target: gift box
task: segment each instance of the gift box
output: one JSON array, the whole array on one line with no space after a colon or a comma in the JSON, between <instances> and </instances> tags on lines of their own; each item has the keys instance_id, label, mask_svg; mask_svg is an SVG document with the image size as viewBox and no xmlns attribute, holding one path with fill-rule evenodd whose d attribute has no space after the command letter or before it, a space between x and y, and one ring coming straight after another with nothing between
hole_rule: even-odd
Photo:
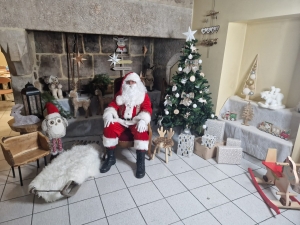
<instances>
[{"instance_id":1,"label":"gift box","mask_svg":"<svg viewBox=\"0 0 300 225\"><path fill-rule=\"evenodd\" d=\"M195 145L194 154L195 154L206 160L212 158L216 157L217 147L223 145L224 143L225 142L217 143L211 148L206 147L208 146L201 145L202 142L201 137L197 137L196 139L195 137Z\"/></svg>"},{"instance_id":2,"label":"gift box","mask_svg":"<svg viewBox=\"0 0 300 225\"><path fill-rule=\"evenodd\" d=\"M241 163L242 153L242 149L241 147L223 146L218 146L216 155L216 159L217 163L232 164L239 164Z\"/></svg>"},{"instance_id":3,"label":"gift box","mask_svg":"<svg viewBox=\"0 0 300 225\"><path fill-rule=\"evenodd\" d=\"M226 146L239 147L241 147L241 140L238 139L228 138L227 137Z\"/></svg>"},{"instance_id":4,"label":"gift box","mask_svg":"<svg viewBox=\"0 0 300 225\"><path fill-rule=\"evenodd\" d=\"M215 145L217 137L213 135L208 134L205 134L202 136L202 140L201 145L203 145L209 148L211 148Z\"/></svg>"},{"instance_id":5,"label":"gift box","mask_svg":"<svg viewBox=\"0 0 300 225\"><path fill-rule=\"evenodd\" d=\"M190 134L185 134L183 133L179 135L178 139L178 143L177 154L182 156L186 156L190 157L193 153L194 147L194 140L195 136Z\"/></svg>"},{"instance_id":6,"label":"gift box","mask_svg":"<svg viewBox=\"0 0 300 225\"><path fill-rule=\"evenodd\" d=\"M206 129L205 134L209 134L211 135L216 136L216 142L221 142L223 141L225 126L225 122L223 121L208 119L205 124L206 124L207 128L207 131Z\"/></svg>"}]
</instances>

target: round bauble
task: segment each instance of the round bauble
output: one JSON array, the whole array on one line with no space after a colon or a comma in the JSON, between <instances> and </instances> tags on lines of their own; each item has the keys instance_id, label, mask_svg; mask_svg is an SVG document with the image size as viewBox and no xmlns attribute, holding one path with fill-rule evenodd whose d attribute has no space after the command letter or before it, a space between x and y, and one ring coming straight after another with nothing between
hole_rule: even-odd
<instances>
[{"instance_id":1,"label":"round bauble","mask_svg":"<svg viewBox=\"0 0 300 225\"><path fill-rule=\"evenodd\" d=\"M184 84L188 81L186 80L188 79L184 78L182 80L181 78L181 83Z\"/></svg>"},{"instance_id":2,"label":"round bauble","mask_svg":"<svg viewBox=\"0 0 300 225\"><path fill-rule=\"evenodd\" d=\"M207 87L204 91L205 93L209 93L209 89Z\"/></svg>"},{"instance_id":3,"label":"round bauble","mask_svg":"<svg viewBox=\"0 0 300 225\"><path fill-rule=\"evenodd\" d=\"M250 77L250 79L255 80L256 76L255 74L251 74Z\"/></svg>"},{"instance_id":4,"label":"round bauble","mask_svg":"<svg viewBox=\"0 0 300 225\"><path fill-rule=\"evenodd\" d=\"M201 71L200 76L204 77L206 75L202 72Z\"/></svg>"},{"instance_id":5,"label":"round bauble","mask_svg":"<svg viewBox=\"0 0 300 225\"><path fill-rule=\"evenodd\" d=\"M199 64L202 64L202 60L200 58L199 60Z\"/></svg>"},{"instance_id":6,"label":"round bauble","mask_svg":"<svg viewBox=\"0 0 300 225\"><path fill-rule=\"evenodd\" d=\"M249 86L254 84L254 81L250 79L246 81L246 84L249 85Z\"/></svg>"},{"instance_id":7,"label":"round bauble","mask_svg":"<svg viewBox=\"0 0 300 225\"><path fill-rule=\"evenodd\" d=\"M251 74L255 74L255 71L253 70L252 69Z\"/></svg>"},{"instance_id":8,"label":"round bauble","mask_svg":"<svg viewBox=\"0 0 300 225\"><path fill-rule=\"evenodd\" d=\"M254 92L252 91L250 91L248 95L251 95L249 96L254 95Z\"/></svg>"},{"instance_id":9,"label":"round bauble","mask_svg":"<svg viewBox=\"0 0 300 225\"><path fill-rule=\"evenodd\" d=\"M249 87L249 88L252 92L255 88L255 85L254 84L250 86Z\"/></svg>"},{"instance_id":10,"label":"round bauble","mask_svg":"<svg viewBox=\"0 0 300 225\"><path fill-rule=\"evenodd\" d=\"M175 84L172 88L172 91L176 91L177 90L177 86Z\"/></svg>"},{"instance_id":11,"label":"round bauble","mask_svg":"<svg viewBox=\"0 0 300 225\"><path fill-rule=\"evenodd\" d=\"M248 94L252 91L248 88L244 88L243 91L244 96L245 95L250 95Z\"/></svg>"},{"instance_id":12,"label":"round bauble","mask_svg":"<svg viewBox=\"0 0 300 225\"><path fill-rule=\"evenodd\" d=\"M201 94L204 92L200 91L198 92Z\"/></svg>"},{"instance_id":13,"label":"round bauble","mask_svg":"<svg viewBox=\"0 0 300 225\"><path fill-rule=\"evenodd\" d=\"M167 110L165 110L165 114L168 115L169 113L169 111Z\"/></svg>"},{"instance_id":14,"label":"round bauble","mask_svg":"<svg viewBox=\"0 0 300 225\"><path fill-rule=\"evenodd\" d=\"M190 81L193 82L195 81L195 76L193 74L190 78Z\"/></svg>"},{"instance_id":15,"label":"round bauble","mask_svg":"<svg viewBox=\"0 0 300 225\"><path fill-rule=\"evenodd\" d=\"M178 71L181 72L182 71L182 67L178 67Z\"/></svg>"},{"instance_id":16,"label":"round bauble","mask_svg":"<svg viewBox=\"0 0 300 225\"><path fill-rule=\"evenodd\" d=\"M175 97L178 98L179 96L178 92L177 94L176 92Z\"/></svg>"},{"instance_id":17,"label":"round bauble","mask_svg":"<svg viewBox=\"0 0 300 225\"><path fill-rule=\"evenodd\" d=\"M213 114L211 114L211 118L214 118L216 116Z\"/></svg>"},{"instance_id":18,"label":"round bauble","mask_svg":"<svg viewBox=\"0 0 300 225\"><path fill-rule=\"evenodd\" d=\"M195 104L193 104L193 108L197 108L197 105Z\"/></svg>"},{"instance_id":19,"label":"round bauble","mask_svg":"<svg viewBox=\"0 0 300 225\"><path fill-rule=\"evenodd\" d=\"M188 58L191 59L193 58L193 55L191 54L189 54Z\"/></svg>"},{"instance_id":20,"label":"round bauble","mask_svg":"<svg viewBox=\"0 0 300 225\"><path fill-rule=\"evenodd\" d=\"M207 126L205 124L202 126L204 130L205 128L206 130Z\"/></svg>"},{"instance_id":21,"label":"round bauble","mask_svg":"<svg viewBox=\"0 0 300 225\"><path fill-rule=\"evenodd\" d=\"M174 115L175 113L177 115L179 112L178 108L177 110L176 108L174 111Z\"/></svg>"}]
</instances>

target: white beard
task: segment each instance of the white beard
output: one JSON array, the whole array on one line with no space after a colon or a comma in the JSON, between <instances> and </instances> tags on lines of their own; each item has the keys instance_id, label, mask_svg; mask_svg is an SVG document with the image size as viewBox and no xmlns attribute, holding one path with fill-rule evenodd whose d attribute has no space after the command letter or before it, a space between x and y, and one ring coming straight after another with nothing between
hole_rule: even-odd
<instances>
[{"instance_id":1,"label":"white beard","mask_svg":"<svg viewBox=\"0 0 300 225\"><path fill-rule=\"evenodd\" d=\"M122 85L122 96L123 100L126 105L135 106L140 104L143 102L146 91L146 90L145 86L141 83L137 83L132 85L129 85L125 83L125 84Z\"/></svg>"}]
</instances>

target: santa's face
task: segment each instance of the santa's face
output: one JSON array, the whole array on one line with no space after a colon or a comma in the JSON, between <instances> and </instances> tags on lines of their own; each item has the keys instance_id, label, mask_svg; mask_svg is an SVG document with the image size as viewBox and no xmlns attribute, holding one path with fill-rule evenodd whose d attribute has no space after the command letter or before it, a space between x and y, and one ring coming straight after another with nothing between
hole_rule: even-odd
<instances>
[{"instance_id":1,"label":"santa's face","mask_svg":"<svg viewBox=\"0 0 300 225\"><path fill-rule=\"evenodd\" d=\"M129 80L122 84L122 96L124 99L126 104L134 105L138 105L136 103L139 98L145 94L145 88L141 81L137 81Z\"/></svg>"}]
</instances>

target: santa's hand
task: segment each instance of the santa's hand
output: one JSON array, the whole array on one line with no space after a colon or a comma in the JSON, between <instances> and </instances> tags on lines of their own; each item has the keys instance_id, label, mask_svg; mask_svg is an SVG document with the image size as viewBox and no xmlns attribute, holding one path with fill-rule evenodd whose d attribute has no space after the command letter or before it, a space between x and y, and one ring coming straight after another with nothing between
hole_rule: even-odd
<instances>
[{"instance_id":1,"label":"santa's hand","mask_svg":"<svg viewBox=\"0 0 300 225\"><path fill-rule=\"evenodd\" d=\"M145 121L144 120L140 120L137 125L136 127L138 132L140 132L141 133L146 131L147 129L147 125Z\"/></svg>"},{"instance_id":2,"label":"santa's hand","mask_svg":"<svg viewBox=\"0 0 300 225\"><path fill-rule=\"evenodd\" d=\"M113 120L114 122L114 120L112 115L109 115L105 118L104 123L104 127L108 127L110 124L114 124Z\"/></svg>"},{"instance_id":3,"label":"santa's hand","mask_svg":"<svg viewBox=\"0 0 300 225\"><path fill-rule=\"evenodd\" d=\"M113 117L113 118L118 119L119 117L117 113L117 111L113 111L111 112Z\"/></svg>"}]
</instances>

